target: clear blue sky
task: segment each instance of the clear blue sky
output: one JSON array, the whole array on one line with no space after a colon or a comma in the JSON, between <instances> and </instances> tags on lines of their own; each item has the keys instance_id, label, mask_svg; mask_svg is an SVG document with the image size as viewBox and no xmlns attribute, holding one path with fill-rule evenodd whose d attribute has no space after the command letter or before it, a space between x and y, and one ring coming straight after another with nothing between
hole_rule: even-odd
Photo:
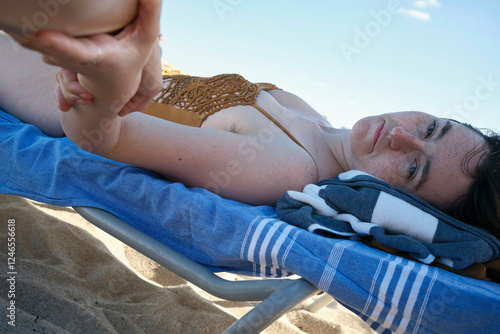
<instances>
[{"instance_id":1,"label":"clear blue sky","mask_svg":"<svg viewBox=\"0 0 500 334\"><path fill-rule=\"evenodd\" d=\"M327 117L334 126L351 127L357 119L369 115L402 110L418 110L467 122L482 128L500 129L500 1L474 0L422 0L418 1L366 0L321 1L291 0L166 0L163 5L162 26L164 59L190 74L204 76L237 72L253 82L270 82L301 97Z\"/></svg>"}]
</instances>

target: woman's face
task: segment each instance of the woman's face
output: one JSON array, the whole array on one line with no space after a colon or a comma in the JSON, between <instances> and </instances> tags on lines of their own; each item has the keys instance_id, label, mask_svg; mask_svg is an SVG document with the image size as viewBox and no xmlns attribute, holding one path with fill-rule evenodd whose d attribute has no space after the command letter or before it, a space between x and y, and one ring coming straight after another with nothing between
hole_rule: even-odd
<instances>
[{"instance_id":1,"label":"woman's face","mask_svg":"<svg viewBox=\"0 0 500 334\"><path fill-rule=\"evenodd\" d=\"M484 145L481 136L465 126L452 121L438 118L431 115L419 112L400 112L364 118L357 122L352 129L350 136L350 168L361 170L414 194L439 208L444 209L465 194L473 183L473 179L466 175L464 171L473 170L482 154L476 154L469 160L464 160L473 150ZM484 152L484 147L480 152Z\"/></svg>"}]
</instances>

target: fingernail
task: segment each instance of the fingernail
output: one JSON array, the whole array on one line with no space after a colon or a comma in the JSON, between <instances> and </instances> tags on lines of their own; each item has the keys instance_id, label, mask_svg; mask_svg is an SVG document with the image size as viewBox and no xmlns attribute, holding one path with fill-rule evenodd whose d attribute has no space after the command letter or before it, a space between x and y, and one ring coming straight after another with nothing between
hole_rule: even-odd
<instances>
[{"instance_id":1,"label":"fingernail","mask_svg":"<svg viewBox=\"0 0 500 334\"><path fill-rule=\"evenodd\" d=\"M75 101L75 104L78 105L86 106L91 104L93 102L86 99L79 99Z\"/></svg>"},{"instance_id":2,"label":"fingernail","mask_svg":"<svg viewBox=\"0 0 500 334\"><path fill-rule=\"evenodd\" d=\"M77 95L79 96L83 99L92 99L92 96L88 93L82 93Z\"/></svg>"}]
</instances>

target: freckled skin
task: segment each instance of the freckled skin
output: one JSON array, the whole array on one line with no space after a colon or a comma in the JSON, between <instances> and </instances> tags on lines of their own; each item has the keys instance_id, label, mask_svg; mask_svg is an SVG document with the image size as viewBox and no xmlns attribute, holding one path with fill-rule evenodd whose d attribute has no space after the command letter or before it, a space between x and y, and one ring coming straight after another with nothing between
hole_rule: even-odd
<instances>
[{"instance_id":1,"label":"freckled skin","mask_svg":"<svg viewBox=\"0 0 500 334\"><path fill-rule=\"evenodd\" d=\"M440 139L439 135L449 121L419 112L402 112L364 118L355 124L350 135L351 165L352 169L360 169L394 185L402 188L438 207L445 208L465 194L473 183L473 179L463 172L463 165L465 157L472 151L483 144L481 137L465 126L452 122L448 131ZM428 161L431 161L427 180L417 190L417 185L421 178L424 167ZM466 169L473 170L473 166L477 165L480 154L476 154L470 161ZM376 145L374 146L375 133L382 123L383 128ZM410 177L412 169L416 172Z\"/></svg>"}]
</instances>

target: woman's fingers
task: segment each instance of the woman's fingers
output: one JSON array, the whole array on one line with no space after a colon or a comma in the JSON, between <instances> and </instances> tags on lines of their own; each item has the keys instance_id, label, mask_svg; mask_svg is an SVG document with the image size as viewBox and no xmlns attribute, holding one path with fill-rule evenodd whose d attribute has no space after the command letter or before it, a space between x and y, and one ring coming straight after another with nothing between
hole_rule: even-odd
<instances>
[{"instance_id":1,"label":"woman's fingers","mask_svg":"<svg viewBox=\"0 0 500 334\"><path fill-rule=\"evenodd\" d=\"M140 110L144 109L151 101L163 87L162 70L161 58L160 54L160 50L157 44L153 49L151 53L150 57L145 67L143 68L141 82L138 93L141 98L141 103L139 103Z\"/></svg>"},{"instance_id":2,"label":"woman's fingers","mask_svg":"<svg viewBox=\"0 0 500 334\"><path fill-rule=\"evenodd\" d=\"M156 61L151 59L152 52L157 43L162 0L139 0L138 14L136 20L115 36L104 34L78 38L71 37L56 31L39 31L29 47L42 53L45 62L80 74L78 76L61 71L58 77L59 88L56 92L56 98L61 110L66 110L76 104L89 105L92 101L81 96L85 93L81 84L98 98L105 96L119 96L123 101L123 114L138 110L143 109L156 93L161 71L160 63L150 66ZM155 85L150 84L150 78L146 79L150 71L156 73Z\"/></svg>"},{"instance_id":3,"label":"woman's fingers","mask_svg":"<svg viewBox=\"0 0 500 334\"><path fill-rule=\"evenodd\" d=\"M46 30L37 32L36 40L30 47L44 54L44 61L49 64L74 70L81 70L89 66L106 64L113 60L110 55L113 57L116 42L114 38L108 35L96 35L91 37L75 38L56 31L50 31Z\"/></svg>"},{"instance_id":4,"label":"woman's fingers","mask_svg":"<svg viewBox=\"0 0 500 334\"><path fill-rule=\"evenodd\" d=\"M64 111L68 111L72 105L89 105L93 102L92 95L85 90L81 85L78 80L77 74L68 70L64 69L60 69L57 74L56 78L58 83L58 86L56 90L56 100L58 103L60 110Z\"/></svg>"},{"instance_id":5,"label":"woman's fingers","mask_svg":"<svg viewBox=\"0 0 500 334\"><path fill-rule=\"evenodd\" d=\"M154 43L157 43L157 39L160 31L160 23L162 0L139 0L138 15L134 22L123 29L116 37L119 40L127 40L131 41L136 49L146 50L149 51Z\"/></svg>"},{"instance_id":6,"label":"woman's fingers","mask_svg":"<svg viewBox=\"0 0 500 334\"><path fill-rule=\"evenodd\" d=\"M55 93L55 98L58 105L58 107L61 111L66 112L70 110L72 106L72 104L67 101L64 97L60 87L58 86L56 86Z\"/></svg>"},{"instance_id":7,"label":"woman's fingers","mask_svg":"<svg viewBox=\"0 0 500 334\"><path fill-rule=\"evenodd\" d=\"M139 7L137 21L140 26L140 38L148 45L153 42L156 43L158 38L160 27L160 22L162 2L161 0L139 0Z\"/></svg>"},{"instance_id":8,"label":"woman's fingers","mask_svg":"<svg viewBox=\"0 0 500 334\"><path fill-rule=\"evenodd\" d=\"M123 108L120 112L118 116L124 116L132 112L145 109L151 101L163 87L163 84L161 68L161 62L159 46L153 47L153 49L147 63L142 72L141 81L136 93L132 98Z\"/></svg>"},{"instance_id":9,"label":"woman's fingers","mask_svg":"<svg viewBox=\"0 0 500 334\"><path fill-rule=\"evenodd\" d=\"M79 99L90 100L92 99L92 95L83 88L78 80L78 76L77 73L64 69L60 69L59 71L63 82L69 93L75 96Z\"/></svg>"}]
</instances>

